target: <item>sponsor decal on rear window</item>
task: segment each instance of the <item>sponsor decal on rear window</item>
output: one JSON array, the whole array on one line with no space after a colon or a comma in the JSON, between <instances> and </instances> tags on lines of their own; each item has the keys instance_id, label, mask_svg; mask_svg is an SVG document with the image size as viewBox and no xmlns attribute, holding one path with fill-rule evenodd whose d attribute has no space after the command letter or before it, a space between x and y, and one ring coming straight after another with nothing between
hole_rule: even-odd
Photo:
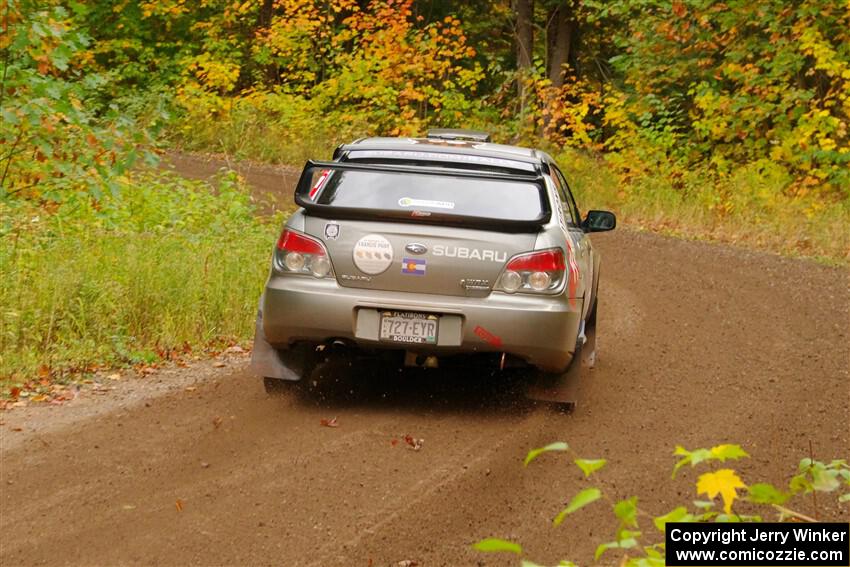
<instances>
[{"instance_id":1,"label":"sponsor decal on rear window","mask_svg":"<svg viewBox=\"0 0 850 567\"><path fill-rule=\"evenodd\" d=\"M404 197L398 200L399 207L422 207L429 208L448 209L450 210L455 208L455 202L410 198L408 197Z\"/></svg>"}]
</instances>

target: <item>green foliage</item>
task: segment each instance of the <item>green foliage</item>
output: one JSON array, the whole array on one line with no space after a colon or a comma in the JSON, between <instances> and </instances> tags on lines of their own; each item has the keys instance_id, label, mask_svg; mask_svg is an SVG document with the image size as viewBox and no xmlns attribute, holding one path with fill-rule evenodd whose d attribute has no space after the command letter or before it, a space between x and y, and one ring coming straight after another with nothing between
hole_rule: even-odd
<instances>
[{"instance_id":1,"label":"green foliage","mask_svg":"<svg viewBox=\"0 0 850 567\"><path fill-rule=\"evenodd\" d=\"M187 119L168 133L172 142L188 150L211 151L222 151L239 159L261 160L265 162L303 165L307 159L329 158L334 147L355 137L357 128L364 125L354 120L349 124L336 127L321 114L315 102L293 94L274 94L258 92L233 100L226 117L215 121L200 116L194 120Z\"/></svg>"},{"instance_id":2,"label":"green foliage","mask_svg":"<svg viewBox=\"0 0 850 567\"><path fill-rule=\"evenodd\" d=\"M583 490L573 497L569 503L553 520L553 525L557 526L561 524L567 516L573 513L597 500L601 497L601 491L596 488L588 488Z\"/></svg>"},{"instance_id":3,"label":"green foliage","mask_svg":"<svg viewBox=\"0 0 850 567\"><path fill-rule=\"evenodd\" d=\"M544 567L526 559L521 559L520 563L520 567ZM560 561L556 567L577 567L575 563L568 561Z\"/></svg>"},{"instance_id":4,"label":"green foliage","mask_svg":"<svg viewBox=\"0 0 850 567\"><path fill-rule=\"evenodd\" d=\"M14 98L24 102L41 81L62 85L55 107L31 114L23 141L46 139L36 154L10 152L16 187L45 186L54 181L98 184L136 159L146 128L156 129L170 108L167 142L189 149L227 153L238 157L299 164L307 157L326 155L336 144L367 135L413 135L435 125L476 127L490 130L498 141L547 147L595 173L603 163L603 174L583 202L613 208L630 224L674 234L722 239L790 253L847 262L850 251L850 144L848 121L850 102L850 7L825 0L804 0L791 7L778 0L754 3L737 0L721 5L709 1L629 0L536 3L533 67L518 75L512 33L515 17L507 3L484 0L455 4L427 0L375 1L279 0L249 3L236 0L187 0L70 4L70 10L17 0L10 4L12 28L32 49L5 49ZM569 10L572 33L564 84L556 88L550 81L554 9ZM5 147L16 143L18 114L11 105L3 117ZM36 33L59 34L60 40L41 41Z\"/></svg>"},{"instance_id":5,"label":"green foliage","mask_svg":"<svg viewBox=\"0 0 850 567\"><path fill-rule=\"evenodd\" d=\"M813 518L784 506L791 499L815 492L834 493L840 490L849 492L838 496L839 503L850 502L850 467L845 460L836 460L826 463L807 458L801 461L796 474L789 480L787 490L783 491L767 483L757 483L747 486L733 469L721 469L704 473L697 478L696 491L711 498L720 495L725 503L723 513L715 510L715 501L693 501L693 511L686 505L680 505L665 514L654 516L639 508L636 496L615 502L599 488L593 486L582 489L553 521L556 527L568 516L600 498L608 501L618 522L614 540L598 543L593 559L597 562L610 550L624 551L617 563L629 567L663 567L665 548L663 536L667 522L763 522L762 515L733 512L732 508L735 500L743 500L749 509L766 511L775 514L777 521L784 521L791 518L797 521L815 522ZM741 459L749 456L739 445L725 444L706 449L687 450L678 445L673 454L683 458L674 465L674 473L686 464L697 465L701 463L722 462ZM499 540L485 539L472 546L479 551L508 551L520 555L524 552L519 544ZM537 456L553 446L558 451L573 452L565 442L557 442L529 452ZM640 518L650 518L658 533L644 534L639 528ZM520 558L521 566L540 567L528 559ZM575 462L605 462L600 460L588 461L571 454ZM746 494L739 497L737 489L746 489ZM568 561L563 561L558 565L575 565Z\"/></svg>"},{"instance_id":6,"label":"green foliage","mask_svg":"<svg viewBox=\"0 0 850 567\"><path fill-rule=\"evenodd\" d=\"M67 9L52 2L43 3L26 0L7 0L2 17L5 33L0 36L0 59L2 66L0 77L0 199L9 195L38 199L61 200L69 193L82 191L98 197L104 190L116 190L116 178L134 164L140 156L152 162L154 156L139 145L150 141L147 130L138 128L134 121L115 106L97 104L98 93L107 81L103 75L84 72L84 67L91 39L75 25L74 16ZM86 10L82 5L72 4L78 15Z\"/></svg>"},{"instance_id":7,"label":"green foliage","mask_svg":"<svg viewBox=\"0 0 850 567\"><path fill-rule=\"evenodd\" d=\"M89 198L70 199L48 209L23 200L0 201L0 271L4 275L0 287L0 374L6 387L28 381L43 367L54 375L101 365L146 363L174 349L201 348L217 339L248 340L252 334L256 303L266 271L269 242L273 241L276 227L258 219L246 191L233 176L226 176L216 194L206 184L169 177L138 175L120 180L119 191L96 200Z\"/></svg>"},{"instance_id":8,"label":"green foliage","mask_svg":"<svg viewBox=\"0 0 850 567\"><path fill-rule=\"evenodd\" d=\"M528 452L524 460L524 466L528 466L532 461L542 454L553 451L567 451L569 447L565 442L555 442L540 448L534 449Z\"/></svg>"},{"instance_id":9,"label":"green foliage","mask_svg":"<svg viewBox=\"0 0 850 567\"><path fill-rule=\"evenodd\" d=\"M159 348L187 341L196 345L217 336L245 337L270 231L250 213L242 191L226 204L199 186L172 180L126 176L141 162L153 164L157 142L286 164L327 156L336 144L366 135L414 135L434 125L489 129L498 141L547 147L557 156L584 206L612 208L630 225L671 234L716 239L841 262L850 261L850 136L850 7L823 0L712 3L708 1L632 0L565 2L575 32L563 87L552 86L548 40L535 43L533 68L517 74L510 32L515 24L508 3L477 0L460 5L433 1L179 0L97 2L6 0L0 8L0 227L4 281L0 290L0 373L23 377L38 367L71 368L99 362L149 361ZM776 505L794 491L832 487L847 471L833 464L804 467L791 493L754 484L748 497ZM745 457L730 446L715 455L684 451L677 466ZM556 3L539 2L534 19L547 34ZM605 461L575 459L586 476L596 473ZM235 242L237 217L249 236ZM718 478L704 480L710 495ZM241 285L225 286L224 276Z\"/></svg>"},{"instance_id":10,"label":"green foliage","mask_svg":"<svg viewBox=\"0 0 850 567\"><path fill-rule=\"evenodd\" d=\"M640 2L624 0L605 3L604 13L615 20L629 19L631 26L614 37L621 53L613 62L622 75L628 95L625 109L639 125L638 132L651 144L658 145L662 132L670 135L669 151L687 163L706 162L721 176L727 175L743 163L770 161L787 169L796 180L788 190L802 194L814 189L848 198L850 145L847 121L850 114L850 11L845 4L821 0L803 0L792 5L776 0L755 3L742 0L732 0L721 5L705 0L690 2L659 0Z\"/></svg>"},{"instance_id":11,"label":"green foliage","mask_svg":"<svg viewBox=\"0 0 850 567\"><path fill-rule=\"evenodd\" d=\"M522 555L522 547L519 545L509 541L495 538L487 538L474 544L474 549L484 552L508 552Z\"/></svg>"},{"instance_id":12,"label":"green foliage","mask_svg":"<svg viewBox=\"0 0 850 567\"><path fill-rule=\"evenodd\" d=\"M604 467L607 461L604 459L575 459L575 464L582 470L586 477L588 477L594 472Z\"/></svg>"},{"instance_id":13,"label":"green foliage","mask_svg":"<svg viewBox=\"0 0 850 567\"><path fill-rule=\"evenodd\" d=\"M790 495L779 490L769 483L757 483L748 487L748 497L750 501L759 504L776 504L780 505L785 503L789 499Z\"/></svg>"},{"instance_id":14,"label":"green foliage","mask_svg":"<svg viewBox=\"0 0 850 567\"><path fill-rule=\"evenodd\" d=\"M615 541L602 543L596 548L594 555L594 559L598 561L601 556L607 551L614 549L623 549L625 550L634 548L638 546L638 541L636 538L641 535L640 532L633 532L626 530L622 532L622 538Z\"/></svg>"},{"instance_id":15,"label":"green foliage","mask_svg":"<svg viewBox=\"0 0 850 567\"><path fill-rule=\"evenodd\" d=\"M640 173L623 178L621 172L631 163L620 154L593 155L583 151L566 149L555 156L568 178L579 203L586 208L607 208L617 212L618 220L629 226L679 237L706 239L764 249L791 255L813 256L829 262L850 262L850 200L823 202L812 195L790 196L783 192L791 178L777 166L744 166L730 176L718 180L705 168L695 167L683 172L671 180L665 176L671 169L659 161L658 174Z\"/></svg>"},{"instance_id":16,"label":"green foliage","mask_svg":"<svg viewBox=\"0 0 850 567\"><path fill-rule=\"evenodd\" d=\"M793 477L789 486L791 493L820 491L829 492L836 490L843 484L850 484L850 467L845 460L834 460L829 463L824 463L805 458L799 463L797 475Z\"/></svg>"},{"instance_id":17,"label":"green foliage","mask_svg":"<svg viewBox=\"0 0 850 567\"><path fill-rule=\"evenodd\" d=\"M666 524L669 522L690 522L694 521L694 516L688 512L687 508L683 506L679 506L667 514L653 518L653 522L656 528L659 532L664 533Z\"/></svg>"},{"instance_id":18,"label":"green foliage","mask_svg":"<svg viewBox=\"0 0 850 567\"><path fill-rule=\"evenodd\" d=\"M615 516L619 519L621 528L637 528L637 507L638 497L632 497L627 499L621 500L614 505L614 510Z\"/></svg>"},{"instance_id":19,"label":"green foliage","mask_svg":"<svg viewBox=\"0 0 850 567\"><path fill-rule=\"evenodd\" d=\"M683 457L673 468L672 478L675 478L676 472L682 467L689 464L693 467L705 461L717 460L723 462L729 459L734 460L750 456L738 445L732 444L722 444L709 449L698 449L693 451L689 451L680 445L675 448L674 455Z\"/></svg>"}]
</instances>

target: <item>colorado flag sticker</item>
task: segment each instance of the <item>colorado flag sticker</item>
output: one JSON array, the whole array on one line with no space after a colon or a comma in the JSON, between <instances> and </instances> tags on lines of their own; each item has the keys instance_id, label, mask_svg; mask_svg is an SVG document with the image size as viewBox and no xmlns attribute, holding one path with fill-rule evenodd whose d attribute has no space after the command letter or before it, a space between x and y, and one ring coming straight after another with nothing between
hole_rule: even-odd
<instances>
[{"instance_id":1,"label":"colorado flag sticker","mask_svg":"<svg viewBox=\"0 0 850 567\"><path fill-rule=\"evenodd\" d=\"M403 258L402 263L402 272L403 274L424 276L426 272L426 260L417 258Z\"/></svg>"}]
</instances>

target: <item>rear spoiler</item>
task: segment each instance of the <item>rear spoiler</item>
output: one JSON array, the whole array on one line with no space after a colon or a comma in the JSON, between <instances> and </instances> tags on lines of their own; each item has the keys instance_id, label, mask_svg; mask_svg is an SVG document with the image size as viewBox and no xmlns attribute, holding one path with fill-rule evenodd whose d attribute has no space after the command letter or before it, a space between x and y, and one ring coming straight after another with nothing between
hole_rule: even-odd
<instances>
[{"instance_id":1,"label":"rear spoiler","mask_svg":"<svg viewBox=\"0 0 850 567\"><path fill-rule=\"evenodd\" d=\"M379 164L359 164L348 162L329 162L308 160L299 179L295 193L295 203L314 216L336 220L342 219L359 220L388 220L421 224L447 225L470 228L478 228L503 232L535 232L551 219L551 210L542 175L538 172L518 173L507 173L452 169L437 167L389 165ZM318 171L355 171L426 175L524 182L536 184L539 188L541 214L537 218L529 220L497 219L486 217L453 214L433 211L386 209L368 209L320 204L312 199L310 193L315 190L314 173Z\"/></svg>"}]
</instances>

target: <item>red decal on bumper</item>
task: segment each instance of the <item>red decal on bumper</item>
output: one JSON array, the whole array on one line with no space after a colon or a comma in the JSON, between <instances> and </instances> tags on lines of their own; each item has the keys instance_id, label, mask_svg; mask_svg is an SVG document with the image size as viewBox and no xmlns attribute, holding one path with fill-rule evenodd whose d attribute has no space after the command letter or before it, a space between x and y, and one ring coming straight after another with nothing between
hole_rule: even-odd
<instances>
[{"instance_id":1,"label":"red decal on bumper","mask_svg":"<svg viewBox=\"0 0 850 567\"><path fill-rule=\"evenodd\" d=\"M486 342L496 347L502 347L502 342L501 338L493 334L480 326L476 326L474 329L474 333L480 338Z\"/></svg>"}]
</instances>

